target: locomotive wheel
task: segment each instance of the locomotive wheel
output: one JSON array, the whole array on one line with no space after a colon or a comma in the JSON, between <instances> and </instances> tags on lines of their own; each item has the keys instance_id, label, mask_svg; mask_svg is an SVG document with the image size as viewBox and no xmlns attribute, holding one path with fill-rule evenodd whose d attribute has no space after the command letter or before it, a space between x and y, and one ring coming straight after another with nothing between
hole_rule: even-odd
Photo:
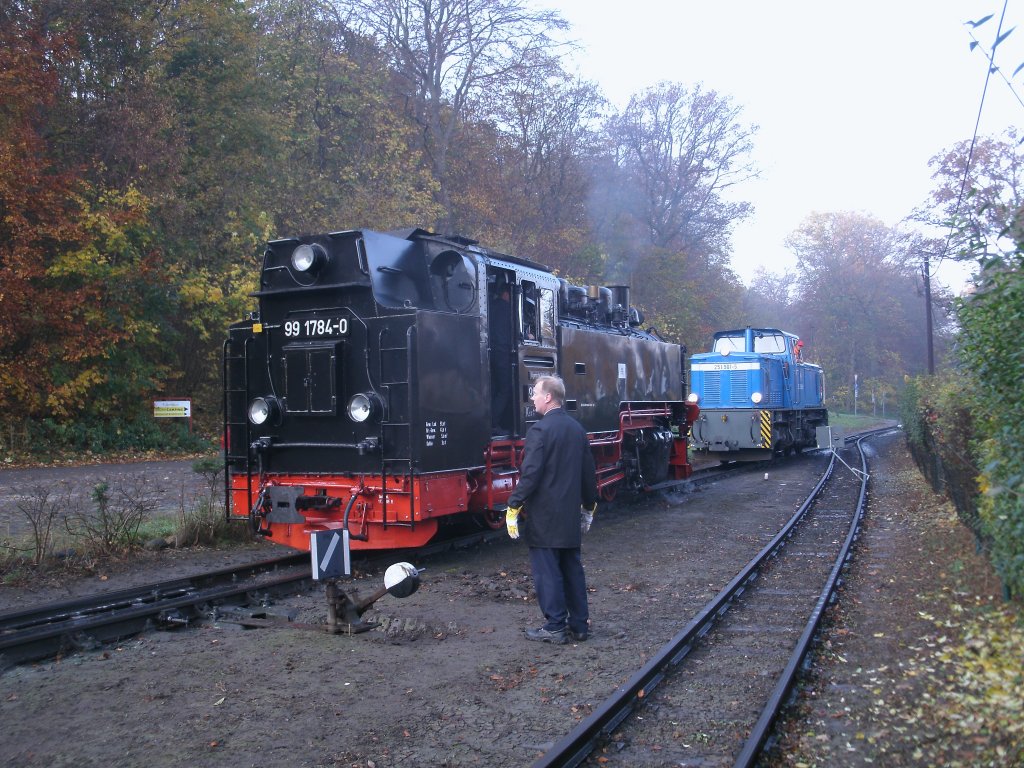
<instances>
[{"instance_id":1,"label":"locomotive wheel","mask_svg":"<svg viewBox=\"0 0 1024 768\"><path fill-rule=\"evenodd\" d=\"M476 515L476 519L484 526L493 530L497 530L505 526L505 512L497 510L487 510L484 512Z\"/></svg>"}]
</instances>

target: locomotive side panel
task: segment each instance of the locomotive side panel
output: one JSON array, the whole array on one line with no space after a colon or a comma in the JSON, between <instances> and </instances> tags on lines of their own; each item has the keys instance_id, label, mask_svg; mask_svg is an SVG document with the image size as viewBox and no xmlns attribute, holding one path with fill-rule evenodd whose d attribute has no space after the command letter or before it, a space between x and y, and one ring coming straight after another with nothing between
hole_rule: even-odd
<instances>
[{"instance_id":1,"label":"locomotive side panel","mask_svg":"<svg viewBox=\"0 0 1024 768\"><path fill-rule=\"evenodd\" d=\"M560 374L566 383L567 397L566 408L577 416L588 432L618 431L621 403L654 403L681 402L683 398L682 351L680 346L639 337L565 326L560 328Z\"/></svg>"},{"instance_id":2,"label":"locomotive side panel","mask_svg":"<svg viewBox=\"0 0 1024 768\"><path fill-rule=\"evenodd\" d=\"M794 402L794 407L823 408L824 398L823 373L820 367L816 365L802 363L797 365L797 390Z\"/></svg>"},{"instance_id":3,"label":"locomotive side panel","mask_svg":"<svg viewBox=\"0 0 1024 768\"><path fill-rule=\"evenodd\" d=\"M285 341L279 329L265 328L254 334L247 346L247 387L251 396L259 395L276 402L274 413L264 424L248 427L250 445L254 445L264 472L284 472L379 471L381 459L410 459L408 366L404 344L395 349L388 346L392 339L405 340L411 325L411 316L400 316L360 322L354 319L344 341ZM348 413L348 405L356 395L365 395L371 412L365 420L357 423ZM242 453L237 443L232 452ZM232 416L235 422L244 417ZM238 404L230 412L237 413Z\"/></svg>"},{"instance_id":4,"label":"locomotive side panel","mask_svg":"<svg viewBox=\"0 0 1024 768\"><path fill-rule=\"evenodd\" d=\"M416 442L414 454L417 470L426 471L480 466L483 462L484 451L490 439L490 399L480 352L481 324L479 317L428 312L419 312L417 316L415 401L418 405L413 432Z\"/></svg>"}]
</instances>

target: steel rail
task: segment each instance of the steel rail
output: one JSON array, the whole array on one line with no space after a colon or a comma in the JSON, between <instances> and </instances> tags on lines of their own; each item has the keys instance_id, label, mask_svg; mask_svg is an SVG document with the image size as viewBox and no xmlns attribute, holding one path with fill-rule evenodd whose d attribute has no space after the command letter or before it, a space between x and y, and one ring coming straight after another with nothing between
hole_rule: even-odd
<instances>
[{"instance_id":1,"label":"steel rail","mask_svg":"<svg viewBox=\"0 0 1024 768\"><path fill-rule=\"evenodd\" d=\"M238 567L221 569L193 576L82 597L0 614L0 637L14 631L74 617L80 617L97 610L99 606L149 602L172 594L201 588L205 585L228 579L240 578L245 569L255 572L262 572L301 564L307 559L304 555L289 555L284 557L261 561L244 566L241 571Z\"/></svg>"},{"instance_id":2,"label":"steel rail","mask_svg":"<svg viewBox=\"0 0 1024 768\"><path fill-rule=\"evenodd\" d=\"M204 618L201 607L233 602L256 595L289 593L303 588L303 582L313 582L308 552L299 552L283 557L167 581L93 595L0 614L0 671L14 665L53 657L67 650L120 640L143 631L157 624L179 625ZM382 566L390 558L415 555L425 557L447 551L475 546L507 536L502 525L502 530L483 530L432 543L418 549L369 552L360 560L364 567Z\"/></svg>"},{"instance_id":3,"label":"steel rail","mask_svg":"<svg viewBox=\"0 0 1024 768\"><path fill-rule=\"evenodd\" d=\"M781 530L713 599L702 608L689 624L660 649L648 662L625 683L621 685L584 720L533 763L533 768L546 768L550 766L577 766L605 739L611 735L616 728L693 648L695 642L710 630L716 619L727 611L730 603L741 594L767 560L781 547L810 508L833 472L837 458L833 451L828 465L815 487Z\"/></svg>"},{"instance_id":4,"label":"steel rail","mask_svg":"<svg viewBox=\"0 0 1024 768\"><path fill-rule=\"evenodd\" d=\"M856 446L859 452L861 468L861 485L857 503L845 541L798 642L789 660L758 719L747 738L734 764L734 768L749 768L757 760L774 724L795 681L799 670L813 642L826 609L838 588L840 574L852 555L852 546L858 535L864 517L869 476L866 456L862 442L875 434L856 437Z\"/></svg>"},{"instance_id":5,"label":"steel rail","mask_svg":"<svg viewBox=\"0 0 1024 768\"><path fill-rule=\"evenodd\" d=\"M756 577L758 569L779 550L811 507L834 470L837 457L833 451L830 461L817 484L783 528L720 593L701 610L690 623L645 664L629 681L622 685L591 714L533 764L534 768L545 766L577 766L601 743L611 736L618 726L693 648L695 641L708 632L715 621L728 610L729 604L744 591L746 585ZM752 737L756 739L756 748L751 744L752 760L756 758L776 717L762 713L754 729L763 729L764 735L752 733L744 747L745 753ZM860 527L851 525L847 540L828 579L833 591L842 567L849 558L850 547ZM864 439L893 430L892 426L845 437L844 443L856 442L861 455L862 467L866 467L866 461L860 444ZM806 642L801 638L802 653L795 652L787 665L786 672L792 667L794 675L805 655L815 631L805 630ZM779 702L774 708L776 714L792 683L785 686L780 681L770 700ZM855 519L862 517L866 488L866 477L860 491ZM829 597L818 599L814 612L819 619Z\"/></svg>"},{"instance_id":6,"label":"steel rail","mask_svg":"<svg viewBox=\"0 0 1024 768\"><path fill-rule=\"evenodd\" d=\"M69 648L117 640L137 633L155 622L174 624L188 623L198 606L219 602L227 602L240 596L284 592L294 588L297 583L311 578L310 568L296 564L306 558L300 555L204 574L196 577L93 596L0 616L0 669L16 664L49 658Z\"/></svg>"}]
</instances>

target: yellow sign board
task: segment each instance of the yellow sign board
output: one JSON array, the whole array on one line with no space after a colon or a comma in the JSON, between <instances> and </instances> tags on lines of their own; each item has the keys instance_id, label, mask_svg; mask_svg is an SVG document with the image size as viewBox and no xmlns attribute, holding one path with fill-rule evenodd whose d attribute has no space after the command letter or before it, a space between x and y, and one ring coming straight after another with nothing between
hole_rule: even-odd
<instances>
[{"instance_id":1,"label":"yellow sign board","mask_svg":"<svg viewBox=\"0 0 1024 768\"><path fill-rule=\"evenodd\" d=\"M154 402L154 418L191 418L191 400L159 400Z\"/></svg>"}]
</instances>

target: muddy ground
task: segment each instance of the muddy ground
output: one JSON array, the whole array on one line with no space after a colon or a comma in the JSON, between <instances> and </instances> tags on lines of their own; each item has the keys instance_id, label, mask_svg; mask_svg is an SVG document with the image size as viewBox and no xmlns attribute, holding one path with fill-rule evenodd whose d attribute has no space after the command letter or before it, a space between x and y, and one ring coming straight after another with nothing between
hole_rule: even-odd
<instances>
[{"instance_id":1,"label":"muddy ground","mask_svg":"<svg viewBox=\"0 0 1024 768\"><path fill-rule=\"evenodd\" d=\"M246 630L224 622L172 632L156 632L45 663L16 667L0 675L0 764L19 766L367 766L526 766L586 715L673 635L765 544L812 486L823 458L809 455L762 472L750 472L683 494L603 506L584 546L593 624L590 641L559 647L525 641L522 629L542 623L533 599L525 547L508 540L422 560L422 589L402 602L387 595L366 617L380 623L378 630L349 638L293 629ZM845 664L872 671L871 696L860 703L866 709L880 697L914 695L898 671L926 626L915 618L916 596L945 577L941 559L970 557L971 540L949 524L949 510L923 486L898 436L879 441L872 505L860 555L851 567L836 635ZM888 765L895 754L912 762L917 747L906 734L880 726L859 740L840 718L824 703L829 695L850 696L823 678L807 680L808 691L823 708L795 708L775 760L785 765ZM276 553L265 546L227 552L163 552L67 584L0 589L0 609L150 581ZM323 593L316 590L267 608L314 624L324 619ZM971 586L993 599L997 586L980 562L969 561L981 578ZM362 595L375 590L383 574L366 571L351 586ZM813 725L815 736L805 742L805 718L827 720L831 731ZM700 759L698 734L680 734L695 745L693 765L708 765ZM831 644L819 657L824 670L836 665ZM759 674L756 656L746 660L751 677Z\"/></svg>"}]
</instances>

